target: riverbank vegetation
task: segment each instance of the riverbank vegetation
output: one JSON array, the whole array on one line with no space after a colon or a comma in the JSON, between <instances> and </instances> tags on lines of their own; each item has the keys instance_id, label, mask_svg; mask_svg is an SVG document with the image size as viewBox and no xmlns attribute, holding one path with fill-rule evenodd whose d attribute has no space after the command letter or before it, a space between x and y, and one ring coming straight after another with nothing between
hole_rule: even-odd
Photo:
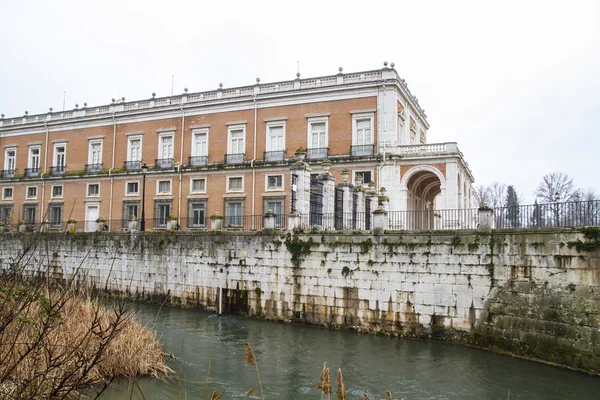
<instances>
[{"instance_id":1,"label":"riverbank vegetation","mask_svg":"<svg viewBox=\"0 0 600 400\"><path fill-rule=\"evenodd\" d=\"M99 395L115 378L148 375L158 377L168 377L172 372L165 362L165 357L155 333L141 325L121 302L108 307L104 306L88 292L75 287L74 281L56 283L48 272L38 271L34 277L18 265L21 263L13 263L10 269L2 271L0 278L0 398L17 399L48 398L78 398L80 390L95 385L94 390Z\"/></svg>"}]
</instances>

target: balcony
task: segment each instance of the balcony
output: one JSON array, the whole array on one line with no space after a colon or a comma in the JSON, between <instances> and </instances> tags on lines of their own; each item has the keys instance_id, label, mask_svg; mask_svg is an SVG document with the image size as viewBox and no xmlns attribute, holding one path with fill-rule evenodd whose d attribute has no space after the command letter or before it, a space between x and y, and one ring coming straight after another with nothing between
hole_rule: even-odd
<instances>
[{"instance_id":1,"label":"balcony","mask_svg":"<svg viewBox=\"0 0 600 400\"><path fill-rule=\"evenodd\" d=\"M206 156L189 156L188 166L194 167L201 166L206 166L208 163L208 157Z\"/></svg>"},{"instance_id":2,"label":"balcony","mask_svg":"<svg viewBox=\"0 0 600 400\"><path fill-rule=\"evenodd\" d=\"M16 174L16 170L12 169L13 170L6 170L0 171L0 178L6 179L13 178L14 178Z\"/></svg>"},{"instance_id":3,"label":"balcony","mask_svg":"<svg viewBox=\"0 0 600 400\"><path fill-rule=\"evenodd\" d=\"M328 157L328 149L329 148L326 147L322 148L308 148L307 151L307 158L310 159L323 159Z\"/></svg>"},{"instance_id":4,"label":"balcony","mask_svg":"<svg viewBox=\"0 0 600 400\"><path fill-rule=\"evenodd\" d=\"M160 169L172 169L173 167L174 159L170 158L167 158L163 159L155 159L155 168Z\"/></svg>"},{"instance_id":5,"label":"balcony","mask_svg":"<svg viewBox=\"0 0 600 400\"><path fill-rule=\"evenodd\" d=\"M141 161L125 161L124 164L124 169L127 171L137 171L141 170L142 165Z\"/></svg>"},{"instance_id":6,"label":"balcony","mask_svg":"<svg viewBox=\"0 0 600 400\"><path fill-rule=\"evenodd\" d=\"M57 166L51 166L50 169L50 175L55 176L57 176L64 175L66 167L65 165L59 165Z\"/></svg>"},{"instance_id":7,"label":"balcony","mask_svg":"<svg viewBox=\"0 0 600 400\"><path fill-rule=\"evenodd\" d=\"M38 177L39 175L39 168L27 168L25 169L24 170L24 176L27 177Z\"/></svg>"},{"instance_id":8,"label":"balcony","mask_svg":"<svg viewBox=\"0 0 600 400\"><path fill-rule=\"evenodd\" d=\"M102 165L101 163L99 164L86 164L85 167L85 171L88 173L100 173L102 170Z\"/></svg>"},{"instance_id":9,"label":"balcony","mask_svg":"<svg viewBox=\"0 0 600 400\"><path fill-rule=\"evenodd\" d=\"M374 146L373 144L369 144L367 145L354 145L350 146L351 153L351 156L372 156L374 153Z\"/></svg>"},{"instance_id":10,"label":"balcony","mask_svg":"<svg viewBox=\"0 0 600 400\"><path fill-rule=\"evenodd\" d=\"M238 153L236 154L225 154L225 164L241 164L245 162L245 154L243 153Z\"/></svg>"},{"instance_id":11,"label":"balcony","mask_svg":"<svg viewBox=\"0 0 600 400\"><path fill-rule=\"evenodd\" d=\"M272 162L283 161L285 156L285 150L281 150L279 151L265 151L263 155L263 160L267 162Z\"/></svg>"}]
</instances>

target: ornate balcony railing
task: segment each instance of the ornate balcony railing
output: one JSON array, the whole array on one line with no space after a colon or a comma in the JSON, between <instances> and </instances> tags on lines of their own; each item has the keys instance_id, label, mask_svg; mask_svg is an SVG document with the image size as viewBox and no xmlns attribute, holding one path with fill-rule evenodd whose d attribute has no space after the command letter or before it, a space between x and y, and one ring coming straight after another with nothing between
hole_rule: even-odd
<instances>
[{"instance_id":1,"label":"ornate balcony railing","mask_svg":"<svg viewBox=\"0 0 600 400\"><path fill-rule=\"evenodd\" d=\"M238 153L236 154L225 154L224 158L225 160L225 164L241 164L245 162L245 154L243 153Z\"/></svg>"},{"instance_id":2,"label":"ornate balcony railing","mask_svg":"<svg viewBox=\"0 0 600 400\"><path fill-rule=\"evenodd\" d=\"M285 150L282 150L278 151L265 151L263 155L263 160L269 162L283 161L285 156Z\"/></svg>"},{"instance_id":3,"label":"ornate balcony railing","mask_svg":"<svg viewBox=\"0 0 600 400\"><path fill-rule=\"evenodd\" d=\"M155 159L155 168L160 169L169 169L173 168L174 159L170 158L166 158L164 159Z\"/></svg>"},{"instance_id":4,"label":"ornate balcony railing","mask_svg":"<svg viewBox=\"0 0 600 400\"><path fill-rule=\"evenodd\" d=\"M136 171L141 170L142 165L141 161L125 161L124 164L124 169L127 171Z\"/></svg>"},{"instance_id":5,"label":"ornate balcony railing","mask_svg":"<svg viewBox=\"0 0 600 400\"><path fill-rule=\"evenodd\" d=\"M367 145L351 145L350 148L351 152L351 156L370 156L374 154L374 146L373 144L369 144Z\"/></svg>"},{"instance_id":6,"label":"ornate balcony railing","mask_svg":"<svg viewBox=\"0 0 600 400\"><path fill-rule=\"evenodd\" d=\"M10 170L6 170L0 171L0 178L6 179L13 178L16 176L16 170L14 169Z\"/></svg>"},{"instance_id":7,"label":"ornate balcony railing","mask_svg":"<svg viewBox=\"0 0 600 400\"><path fill-rule=\"evenodd\" d=\"M24 173L25 177L38 177L39 175L39 168L26 168L25 170L24 168Z\"/></svg>"},{"instance_id":8,"label":"ornate balcony railing","mask_svg":"<svg viewBox=\"0 0 600 400\"><path fill-rule=\"evenodd\" d=\"M310 159L320 159L327 158L328 156L328 150L327 146L322 148L310 148L306 149L307 153L307 158Z\"/></svg>"},{"instance_id":9,"label":"ornate balcony railing","mask_svg":"<svg viewBox=\"0 0 600 400\"><path fill-rule=\"evenodd\" d=\"M98 173L102 171L102 165L101 163L99 164L86 164L85 167L85 171L88 173Z\"/></svg>"},{"instance_id":10,"label":"ornate balcony railing","mask_svg":"<svg viewBox=\"0 0 600 400\"><path fill-rule=\"evenodd\" d=\"M51 166L50 169L50 175L64 175L66 168L66 166L64 165L60 165L56 166Z\"/></svg>"},{"instance_id":11,"label":"ornate balcony railing","mask_svg":"<svg viewBox=\"0 0 600 400\"><path fill-rule=\"evenodd\" d=\"M193 167L198 166L206 166L208 163L208 156L190 156L189 158L188 165Z\"/></svg>"}]
</instances>

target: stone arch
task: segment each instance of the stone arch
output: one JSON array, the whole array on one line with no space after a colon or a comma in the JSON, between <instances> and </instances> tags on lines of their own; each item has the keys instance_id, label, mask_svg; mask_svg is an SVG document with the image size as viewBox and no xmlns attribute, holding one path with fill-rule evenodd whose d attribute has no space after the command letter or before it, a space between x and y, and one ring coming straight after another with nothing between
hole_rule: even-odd
<instances>
[{"instance_id":1,"label":"stone arch","mask_svg":"<svg viewBox=\"0 0 600 400\"><path fill-rule=\"evenodd\" d=\"M426 165L419 165L408 170L401 179L401 187L406 193L406 213L405 229L432 229L435 223L434 212L436 207L435 200L438 195L444 191L446 180L439 169Z\"/></svg>"}]
</instances>

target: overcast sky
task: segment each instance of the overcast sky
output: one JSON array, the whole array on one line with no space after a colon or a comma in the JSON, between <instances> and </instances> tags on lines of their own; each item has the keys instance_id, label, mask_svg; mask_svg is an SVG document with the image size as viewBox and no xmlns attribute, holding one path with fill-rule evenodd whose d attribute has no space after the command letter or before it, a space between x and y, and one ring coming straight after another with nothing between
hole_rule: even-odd
<instances>
[{"instance_id":1,"label":"overcast sky","mask_svg":"<svg viewBox=\"0 0 600 400\"><path fill-rule=\"evenodd\" d=\"M336 74L339 65L347 72L380 68L385 60L396 63L396 68L426 110L430 124L429 142L457 141L479 185L498 181L514 185L527 201L533 201L533 191L545 172L562 171L574 177L576 186L600 188L597 171L600 136L600 1L592 1L478 1L254 1L150 1L104 0L96 5L82 1L28 1L0 0L0 112L10 116L48 112L48 108L61 109L65 90L67 110L86 101L90 106L110 103L111 98L124 96L130 100L171 94L171 75L175 75L174 92L215 90L222 81L225 87L253 84L257 76L264 82L294 79L298 60L302 77Z\"/></svg>"}]
</instances>

